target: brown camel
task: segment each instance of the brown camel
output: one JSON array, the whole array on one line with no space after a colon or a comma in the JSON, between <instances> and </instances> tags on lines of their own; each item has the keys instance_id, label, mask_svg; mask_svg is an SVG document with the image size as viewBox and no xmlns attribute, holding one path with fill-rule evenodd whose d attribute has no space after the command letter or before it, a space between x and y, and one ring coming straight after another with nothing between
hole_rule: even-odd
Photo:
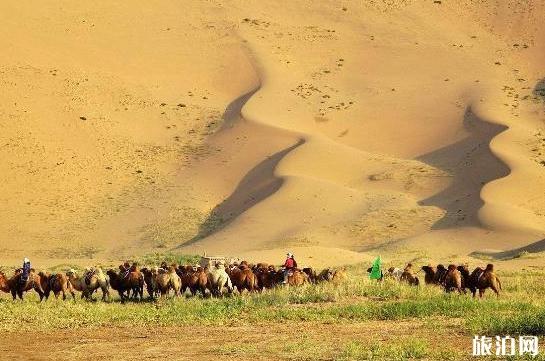
<instances>
[{"instance_id":1,"label":"brown camel","mask_svg":"<svg viewBox=\"0 0 545 361\"><path fill-rule=\"evenodd\" d=\"M144 278L141 272L135 267L131 267L126 275L124 274L119 274L112 269L108 270L107 273L110 279L110 286L114 289L119 293L122 303L130 297L130 292L133 291L133 299L137 299L139 296L141 301L143 298ZM123 266L120 266L121 269L124 269ZM125 292L127 293L125 296Z\"/></svg>"},{"instance_id":2,"label":"brown camel","mask_svg":"<svg viewBox=\"0 0 545 361\"><path fill-rule=\"evenodd\" d=\"M501 283L499 279L494 272L494 268L493 264L488 264L484 271L482 268L478 267L473 271L470 277L471 281L475 288L475 292L473 289L472 291L474 298L477 288L479 291L479 298L483 296L487 288L491 288L496 294L496 296L499 296L499 292L501 289Z\"/></svg>"},{"instance_id":3,"label":"brown camel","mask_svg":"<svg viewBox=\"0 0 545 361\"><path fill-rule=\"evenodd\" d=\"M330 268L327 268L323 270L318 274L317 279L319 282L322 281L330 281L332 280L335 273L335 271L334 270Z\"/></svg>"},{"instance_id":4,"label":"brown camel","mask_svg":"<svg viewBox=\"0 0 545 361\"><path fill-rule=\"evenodd\" d=\"M332 278L332 282L335 283L341 283L347 280L348 278L348 276L345 268L343 268L335 270Z\"/></svg>"},{"instance_id":5,"label":"brown camel","mask_svg":"<svg viewBox=\"0 0 545 361\"><path fill-rule=\"evenodd\" d=\"M171 289L174 291L175 296L179 296L181 288L181 279L176 273L175 267L169 267L167 271L163 268L155 269L150 270L154 279L154 283L157 289L160 293L161 297L166 297Z\"/></svg>"},{"instance_id":6,"label":"brown camel","mask_svg":"<svg viewBox=\"0 0 545 361\"><path fill-rule=\"evenodd\" d=\"M40 276L36 273L34 269L31 269L27 280L25 281L22 280L22 270L20 269L15 272L15 274L8 280L8 284L14 301L18 297L23 300L23 293L33 289L39 294L40 298L40 302L44 299L44 292L41 286L41 281Z\"/></svg>"},{"instance_id":7,"label":"brown camel","mask_svg":"<svg viewBox=\"0 0 545 361\"><path fill-rule=\"evenodd\" d=\"M0 272L0 291L7 293L11 293L10 288L8 281L8 279L3 272Z\"/></svg>"},{"instance_id":8,"label":"brown camel","mask_svg":"<svg viewBox=\"0 0 545 361\"><path fill-rule=\"evenodd\" d=\"M160 295L160 293L157 286L156 281L152 272L152 269L144 267L141 271L144 277L144 280L149 297L152 299Z\"/></svg>"},{"instance_id":9,"label":"brown camel","mask_svg":"<svg viewBox=\"0 0 545 361\"><path fill-rule=\"evenodd\" d=\"M452 265L449 265L447 269L447 273L445 277L444 285L445 289L446 292L450 292L453 290L457 290L461 295L462 291L462 276L460 272L455 265L451 264Z\"/></svg>"},{"instance_id":10,"label":"brown camel","mask_svg":"<svg viewBox=\"0 0 545 361\"><path fill-rule=\"evenodd\" d=\"M462 278L462 289L465 291L468 287L471 291L472 287L472 286L470 278L471 278L469 270L467 264L457 266L458 272L459 270Z\"/></svg>"},{"instance_id":11,"label":"brown camel","mask_svg":"<svg viewBox=\"0 0 545 361\"><path fill-rule=\"evenodd\" d=\"M252 270L245 265L242 264L238 267L232 267L227 270L227 272L234 288L235 286L240 294L245 290L252 292L258 289L258 281L257 277Z\"/></svg>"},{"instance_id":12,"label":"brown camel","mask_svg":"<svg viewBox=\"0 0 545 361\"><path fill-rule=\"evenodd\" d=\"M194 297L199 290L203 296L203 298L206 294L206 291L208 283L208 279L207 272L201 267L196 268L196 269L192 266L186 265L188 266L180 266L175 270L180 278L182 283L181 288L182 286L181 292L184 293L188 288Z\"/></svg>"},{"instance_id":13,"label":"brown camel","mask_svg":"<svg viewBox=\"0 0 545 361\"><path fill-rule=\"evenodd\" d=\"M441 264L439 264L436 269L434 282L437 284L442 285L444 285L445 280L448 270Z\"/></svg>"},{"instance_id":14,"label":"brown camel","mask_svg":"<svg viewBox=\"0 0 545 361\"><path fill-rule=\"evenodd\" d=\"M409 270L405 270L401 275L400 280L400 282L405 282L409 284L411 286L417 286L421 283L420 282L417 276L413 273L412 272L410 268Z\"/></svg>"},{"instance_id":15,"label":"brown camel","mask_svg":"<svg viewBox=\"0 0 545 361\"><path fill-rule=\"evenodd\" d=\"M75 294L73 288L66 275L62 273L51 274L44 272L39 273L41 280L42 286L46 300L47 300L52 291L56 299L62 293L63 300L66 300L66 294L69 293L71 294L73 299L75 300Z\"/></svg>"},{"instance_id":16,"label":"brown camel","mask_svg":"<svg viewBox=\"0 0 545 361\"><path fill-rule=\"evenodd\" d=\"M260 267L254 270L257 280L257 288L260 290L273 288L276 284L277 274L276 269L272 266L265 267L267 268Z\"/></svg>"},{"instance_id":17,"label":"brown camel","mask_svg":"<svg viewBox=\"0 0 545 361\"><path fill-rule=\"evenodd\" d=\"M77 291L82 292L81 299L85 298L88 300L92 300L92 295L99 287L102 292L102 300L105 301L109 299L109 283L106 276L100 267L94 267L86 270L82 276L79 276L75 270L71 269L66 272L66 275L72 289Z\"/></svg>"},{"instance_id":18,"label":"brown camel","mask_svg":"<svg viewBox=\"0 0 545 361\"><path fill-rule=\"evenodd\" d=\"M425 284L436 284L436 272L432 266L430 265L426 265L428 266L422 266L422 268L420 268L424 271L425 275L424 278Z\"/></svg>"},{"instance_id":19,"label":"brown camel","mask_svg":"<svg viewBox=\"0 0 545 361\"><path fill-rule=\"evenodd\" d=\"M316 272L313 268L309 267L306 267L301 270L307 275L310 282L310 283L314 284L318 283L318 277Z\"/></svg>"},{"instance_id":20,"label":"brown camel","mask_svg":"<svg viewBox=\"0 0 545 361\"><path fill-rule=\"evenodd\" d=\"M293 271L289 273L288 274L287 285L292 286L299 286L303 285L308 282L309 282L308 277L306 274L299 269L293 269ZM276 279L277 283L282 283L284 279L284 271L282 270L278 270L276 274Z\"/></svg>"}]
</instances>

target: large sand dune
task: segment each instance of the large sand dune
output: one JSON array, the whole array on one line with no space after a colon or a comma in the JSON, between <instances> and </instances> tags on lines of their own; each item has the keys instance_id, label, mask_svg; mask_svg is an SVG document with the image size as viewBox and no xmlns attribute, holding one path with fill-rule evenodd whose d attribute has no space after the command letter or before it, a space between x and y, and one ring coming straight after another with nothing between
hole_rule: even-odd
<instances>
[{"instance_id":1,"label":"large sand dune","mask_svg":"<svg viewBox=\"0 0 545 361\"><path fill-rule=\"evenodd\" d=\"M541 1L406 1L268 1L133 1L130 5L119 3L32 2L0 4L0 220L1 262L12 263L27 254L45 264L115 260L139 254L168 251L232 255L279 262L287 249L296 252L302 262L319 265L367 260L378 254L399 262L414 259L459 261L471 257L509 259L512 265L540 265L545 233L545 3Z\"/></svg>"}]
</instances>

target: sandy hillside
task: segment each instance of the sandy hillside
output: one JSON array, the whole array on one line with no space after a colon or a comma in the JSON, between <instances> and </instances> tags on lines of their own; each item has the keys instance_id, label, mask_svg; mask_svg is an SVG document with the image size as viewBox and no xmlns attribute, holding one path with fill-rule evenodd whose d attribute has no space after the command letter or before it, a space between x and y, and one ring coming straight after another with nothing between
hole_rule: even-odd
<instances>
[{"instance_id":1,"label":"sandy hillside","mask_svg":"<svg viewBox=\"0 0 545 361\"><path fill-rule=\"evenodd\" d=\"M0 247L3 263L14 263L26 254L44 264L114 260L152 252L227 254L279 262L286 250L293 250L303 262L319 265L367 260L378 254L389 260L461 260L469 257L513 259L512 266L543 264L545 225L545 14L544 1L399 1L251 1L133 1L130 8L120 3L38 2L0 3Z\"/></svg>"}]
</instances>

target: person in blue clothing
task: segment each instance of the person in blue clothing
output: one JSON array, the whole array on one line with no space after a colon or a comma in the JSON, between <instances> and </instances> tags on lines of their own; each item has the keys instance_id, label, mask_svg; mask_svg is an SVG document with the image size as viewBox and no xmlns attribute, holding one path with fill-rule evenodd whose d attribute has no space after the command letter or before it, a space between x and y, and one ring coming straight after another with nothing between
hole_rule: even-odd
<instances>
[{"instance_id":1,"label":"person in blue clothing","mask_svg":"<svg viewBox=\"0 0 545 361\"><path fill-rule=\"evenodd\" d=\"M31 269L31 264L29 259L25 257L23 261L23 264L21 277L20 279L21 283L25 283L28 281Z\"/></svg>"}]
</instances>

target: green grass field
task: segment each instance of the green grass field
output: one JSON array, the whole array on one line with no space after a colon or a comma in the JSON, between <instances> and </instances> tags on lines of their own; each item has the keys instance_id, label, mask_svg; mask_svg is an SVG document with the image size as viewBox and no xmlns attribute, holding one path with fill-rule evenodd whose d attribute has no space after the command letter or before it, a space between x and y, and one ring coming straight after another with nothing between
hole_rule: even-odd
<instances>
[{"instance_id":1,"label":"green grass field","mask_svg":"<svg viewBox=\"0 0 545 361\"><path fill-rule=\"evenodd\" d=\"M411 287L391 281L379 283L368 280L362 266L353 266L348 269L349 279L343 284L326 283L295 288L278 288L259 294L234 295L219 299L196 297L181 297L161 300L121 304L117 298L108 303L98 302L51 300L38 304L36 296L29 293L24 302L11 300L7 295L0 300L0 331L31 330L51 331L68 328L133 327L220 326L271 325L288 323L314 325L354 325L381 322L392 327L398 322L419 322L422 332L430 331L448 334L450 328L462 336L464 345L470 344L473 335L543 335L545 331L545 287L542 273L498 273L503 285L502 297L498 298L489 291L482 300L472 299L470 295L446 294L438 287L429 286ZM326 359L352 360L371 359L460 359L460 347L445 350L435 342L420 336L408 334L403 338L382 346L351 340L340 345L323 343L317 348L311 339L306 345L293 346L296 350L305 349L307 354L300 354L300 359L318 359L327 353ZM232 345L217 349L218 353L249 355L256 351L251 346L237 347ZM270 349L273 353L285 350Z\"/></svg>"}]
</instances>

